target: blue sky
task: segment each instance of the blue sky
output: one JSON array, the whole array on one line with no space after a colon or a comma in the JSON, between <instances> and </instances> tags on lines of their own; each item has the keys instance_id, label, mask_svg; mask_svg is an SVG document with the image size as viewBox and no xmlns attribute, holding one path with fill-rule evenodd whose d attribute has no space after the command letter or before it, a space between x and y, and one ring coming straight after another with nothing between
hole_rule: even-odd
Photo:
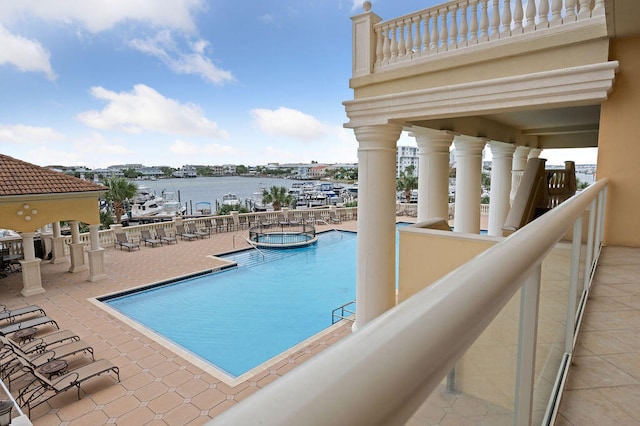
<instances>
[{"instance_id":1,"label":"blue sky","mask_svg":"<svg viewBox=\"0 0 640 426\"><path fill-rule=\"evenodd\" d=\"M347 120L341 101L353 98L348 83L351 73L351 16L361 12L361 0L135 0L0 0L0 152L39 165L59 164L99 168L114 164L133 163L178 167L185 164L265 164L269 162L357 162L357 144L352 130L341 127ZM374 0L372 10L386 20L436 4L439 0ZM413 145L411 138L403 137L398 144Z\"/></svg>"}]
</instances>

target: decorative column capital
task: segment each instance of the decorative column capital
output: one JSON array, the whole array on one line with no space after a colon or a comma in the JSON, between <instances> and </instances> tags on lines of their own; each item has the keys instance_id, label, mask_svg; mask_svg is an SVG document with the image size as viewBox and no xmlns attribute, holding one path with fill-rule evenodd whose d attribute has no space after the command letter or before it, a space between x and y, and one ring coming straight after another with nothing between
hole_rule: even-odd
<instances>
[{"instance_id":1,"label":"decorative column capital","mask_svg":"<svg viewBox=\"0 0 640 426\"><path fill-rule=\"evenodd\" d=\"M488 144L491 150L492 156L495 159L508 158L512 158L516 150L516 146L513 144L496 141L490 141Z\"/></svg>"},{"instance_id":2,"label":"decorative column capital","mask_svg":"<svg viewBox=\"0 0 640 426\"><path fill-rule=\"evenodd\" d=\"M482 155L483 150L486 145L486 139L482 138L466 136L467 135L457 135L454 139L454 144L456 152L456 156L467 156Z\"/></svg>"},{"instance_id":3,"label":"decorative column capital","mask_svg":"<svg viewBox=\"0 0 640 426\"><path fill-rule=\"evenodd\" d=\"M435 130L427 128L413 127L410 134L411 136L415 137L418 148L420 152L441 152L448 151L450 146L453 141L456 134L452 132L448 131Z\"/></svg>"},{"instance_id":4,"label":"decorative column capital","mask_svg":"<svg viewBox=\"0 0 640 426\"><path fill-rule=\"evenodd\" d=\"M402 125L393 123L394 124L358 126L354 128L354 133L359 143L358 150L380 150L391 149L396 150L396 144L402 130Z\"/></svg>"}]
</instances>

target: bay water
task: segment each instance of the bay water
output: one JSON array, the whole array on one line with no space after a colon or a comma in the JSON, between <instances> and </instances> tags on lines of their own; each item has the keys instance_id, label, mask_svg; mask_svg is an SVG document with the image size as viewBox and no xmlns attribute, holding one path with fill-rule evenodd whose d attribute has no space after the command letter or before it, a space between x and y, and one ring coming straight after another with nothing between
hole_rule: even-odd
<instances>
[{"instance_id":1,"label":"bay water","mask_svg":"<svg viewBox=\"0 0 640 426\"><path fill-rule=\"evenodd\" d=\"M196 202L210 202L212 210L216 210L216 201L221 202L224 194L231 193L236 194L241 200L241 205L245 207L245 201L253 196L257 192L261 192L263 188L268 190L272 186L284 187L289 189L294 180L281 178L230 176L216 177L176 178L152 180L139 180L133 181L137 186L147 187L159 197L163 191L173 193L175 199L179 199L182 205L186 207L188 215L195 211Z\"/></svg>"}]
</instances>

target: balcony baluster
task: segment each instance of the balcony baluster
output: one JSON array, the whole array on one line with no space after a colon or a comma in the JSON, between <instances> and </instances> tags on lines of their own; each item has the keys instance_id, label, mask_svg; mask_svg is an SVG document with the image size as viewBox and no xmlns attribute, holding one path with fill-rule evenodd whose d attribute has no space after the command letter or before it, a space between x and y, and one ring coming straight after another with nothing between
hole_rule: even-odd
<instances>
[{"instance_id":1,"label":"balcony baluster","mask_svg":"<svg viewBox=\"0 0 640 426\"><path fill-rule=\"evenodd\" d=\"M405 35L406 27L404 21L402 21L396 26L398 27L397 42L397 61L399 62L404 60L407 52L405 45Z\"/></svg>"},{"instance_id":2,"label":"balcony baluster","mask_svg":"<svg viewBox=\"0 0 640 426\"><path fill-rule=\"evenodd\" d=\"M591 13L591 16L601 16L605 14L605 0L595 0L595 3L593 9Z\"/></svg>"},{"instance_id":3,"label":"balcony baluster","mask_svg":"<svg viewBox=\"0 0 640 426\"><path fill-rule=\"evenodd\" d=\"M412 59L413 47L413 19L409 18L405 20L407 31L406 37L405 54L405 59L409 60Z\"/></svg>"},{"instance_id":4,"label":"balcony baluster","mask_svg":"<svg viewBox=\"0 0 640 426\"><path fill-rule=\"evenodd\" d=\"M535 23L536 9L535 0L528 0L526 10L526 19L524 27L525 32L535 31Z\"/></svg>"},{"instance_id":5,"label":"balcony baluster","mask_svg":"<svg viewBox=\"0 0 640 426\"><path fill-rule=\"evenodd\" d=\"M549 5L548 0L539 0L538 13L538 24L536 25L536 29L545 28L549 27L548 15L549 11Z\"/></svg>"},{"instance_id":6,"label":"balcony baluster","mask_svg":"<svg viewBox=\"0 0 640 426\"><path fill-rule=\"evenodd\" d=\"M562 0L552 0L551 9L551 19L549 23L549 26L554 26L561 25L562 23L562 19L561 15L562 9Z\"/></svg>"},{"instance_id":7,"label":"balcony baluster","mask_svg":"<svg viewBox=\"0 0 640 426\"><path fill-rule=\"evenodd\" d=\"M439 10L441 16L442 22L441 21L440 40L441 42L438 51L448 51L448 34L447 11L447 7Z\"/></svg>"},{"instance_id":8,"label":"balcony baluster","mask_svg":"<svg viewBox=\"0 0 640 426\"><path fill-rule=\"evenodd\" d=\"M421 50L422 46L421 31L421 25L422 15L411 18L415 24L415 33L412 56L415 57L420 57L422 53Z\"/></svg>"},{"instance_id":9,"label":"balcony baluster","mask_svg":"<svg viewBox=\"0 0 640 426\"><path fill-rule=\"evenodd\" d=\"M578 20L590 18L591 16L591 12L590 8L591 0L579 0L579 5Z\"/></svg>"},{"instance_id":10,"label":"balcony baluster","mask_svg":"<svg viewBox=\"0 0 640 426\"><path fill-rule=\"evenodd\" d=\"M388 25L384 27L384 31L383 56L383 62L381 62L385 65L389 63L390 58L391 54L390 47L390 36L389 34L390 26Z\"/></svg>"},{"instance_id":11,"label":"balcony baluster","mask_svg":"<svg viewBox=\"0 0 640 426\"><path fill-rule=\"evenodd\" d=\"M511 11L510 0L504 0L504 8L502 18L502 27L500 35L500 38L504 38L511 35L511 30L512 16Z\"/></svg>"},{"instance_id":12,"label":"balcony baluster","mask_svg":"<svg viewBox=\"0 0 640 426\"><path fill-rule=\"evenodd\" d=\"M423 55L427 55L429 53L430 49L430 23L429 25L430 19L430 14L426 13L428 14L425 14L423 20L424 20L423 41L423 46L422 53Z\"/></svg>"},{"instance_id":13,"label":"balcony baluster","mask_svg":"<svg viewBox=\"0 0 640 426\"><path fill-rule=\"evenodd\" d=\"M513 17L513 27L511 33L514 34L521 34L523 31L523 21L524 15L522 3L522 0L515 0L515 3Z\"/></svg>"},{"instance_id":14,"label":"balcony baluster","mask_svg":"<svg viewBox=\"0 0 640 426\"><path fill-rule=\"evenodd\" d=\"M488 35L489 24L488 13L488 0L480 0L481 15L480 22L480 31L478 37L478 42L485 42L489 40Z\"/></svg>"},{"instance_id":15,"label":"balcony baluster","mask_svg":"<svg viewBox=\"0 0 640 426\"><path fill-rule=\"evenodd\" d=\"M383 42L384 44L383 37L383 30L381 27L377 27L375 31L377 36L376 37L376 49L375 56L376 54L375 62L375 66L380 66L380 65L383 61Z\"/></svg>"},{"instance_id":16,"label":"balcony baluster","mask_svg":"<svg viewBox=\"0 0 640 426\"><path fill-rule=\"evenodd\" d=\"M468 3L465 1L460 4L461 9L460 18L460 26L459 35L460 35L459 39L458 46L463 47L468 46L468 30L467 11Z\"/></svg>"},{"instance_id":17,"label":"balcony baluster","mask_svg":"<svg viewBox=\"0 0 640 426\"><path fill-rule=\"evenodd\" d=\"M390 26L391 35L390 46L390 57L389 62L391 63L395 63L397 59L398 46L397 41L396 35L398 26L396 22Z\"/></svg>"},{"instance_id":18,"label":"balcony baluster","mask_svg":"<svg viewBox=\"0 0 640 426\"><path fill-rule=\"evenodd\" d=\"M565 15L562 23L566 23L576 21L577 19L576 9L576 5L577 1L575 0L565 0Z\"/></svg>"},{"instance_id":19,"label":"balcony baluster","mask_svg":"<svg viewBox=\"0 0 640 426\"><path fill-rule=\"evenodd\" d=\"M490 33L490 40L495 40L499 39L500 33L500 28L499 30L500 23L500 19L499 0L492 0L492 7Z\"/></svg>"},{"instance_id":20,"label":"balcony baluster","mask_svg":"<svg viewBox=\"0 0 640 426\"><path fill-rule=\"evenodd\" d=\"M458 45L458 35L457 16L458 4L453 5L448 8L451 12L451 22L449 34L449 49L456 49Z\"/></svg>"},{"instance_id":21,"label":"balcony baluster","mask_svg":"<svg viewBox=\"0 0 640 426\"><path fill-rule=\"evenodd\" d=\"M471 0L471 16L470 31L469 44L476 44L478 41L477 37L478 31L478 25L477 10L478 0Z\"/></svg>"},{"instance_id":22,"label":"balcony baluster","mask_svg":"<svg viewBox=\"0 0 640 426\"><path fill-rule=\"evenodd\" d=\"M435 10L431 12L431 13L433 25L432 26L430 46L430 50L433 52L437 52L438 48L439 41L438 22L438 14L437 10Z\"/></svg>"}]
</instances>

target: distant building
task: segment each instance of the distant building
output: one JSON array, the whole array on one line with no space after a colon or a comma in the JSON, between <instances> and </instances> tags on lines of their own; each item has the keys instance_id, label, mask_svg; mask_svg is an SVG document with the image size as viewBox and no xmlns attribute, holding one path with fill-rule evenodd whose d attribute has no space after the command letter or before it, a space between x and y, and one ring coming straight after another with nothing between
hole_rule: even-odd
<instances>
[{"instance_id":1,"label":"distant building","mask_svg":"<svg viewBox=\"0 0 640 426\"><path fill-rule=\"evenodd\" d=\"M415 167L414 168L413 176L418 176L418 169L419 165L418 154L418 148L410 146L397 146L396 173L396 177L400 177L400 175L406 171L407 167L411 166Z\"/></svg>"},{"instance_id":2,"label":"distant building","mask_svg":"<svg viewBox=\"0 0 640 426\"><path fill-rule=\"evenodd\" d=\"M172 175L177 178L193 178L197 177L197 170L195 166L189 165L184 165L179 169L173 172Z\"/></svg>"}]
</instances>

